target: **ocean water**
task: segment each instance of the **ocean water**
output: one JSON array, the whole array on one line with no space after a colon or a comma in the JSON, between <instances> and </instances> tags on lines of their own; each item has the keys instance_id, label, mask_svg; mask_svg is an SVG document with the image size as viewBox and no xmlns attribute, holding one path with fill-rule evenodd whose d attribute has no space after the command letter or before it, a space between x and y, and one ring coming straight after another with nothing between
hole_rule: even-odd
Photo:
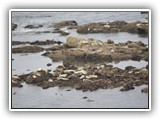
<instances>
[{"instance_id":1,"label":"ocean water","mask_svg":"<svg viewBox=\"0 0 160 120\"><path fill-rule=\"evenodd\" d=\"M125 92L120 92L118 88L116 89L98 90L94 92L85 92L77 91L71 88L70 87L71 91L66 91L67 88L50 88L46 90L36 86L30 85L23 83L24 87L22 88L12 88L12 94L15 93L15 95L12 95L12 107L15 108L148 108L148 94L142 94L140 91L141 88L146 87L144 86L136 87L136 89L131 91ZM92 22L109 22L117 20L123 20L127 22L141 21L145 21L148 16L147 14L142 14L139 12L12 12L12 22L17 24L18 28L12 32L12 41L31 41L52 39L61 41L65 42L67 37L56 33L46 33L36 34L37 31L42 31L53 30L49 26L56 22L67 20L74 20L80 25ZM23 54L12 54L13 61L12 62L12 74L19 74L17 75L28 73L36 70L40 68L47 68L53 70L59 65L62 64L62 61L54 62L49 58L41 56L42 52L38 53L33 53ZM112 39L116 43L129 41L141 41L146 44L148 44L148 36L139 36L138 34L134 34L122 32L118 33L109 33L87 34L79 34L74 30L67 30L70 32L70 36L81 37L85 39L92 38L98 39L103 41L107 41L108 39ZM123 69L129 65L139 68L145 67L149 63L145 61L135 61L129 60L127 61L122 61L118 63L107 63L119 68ZM30 24L42 24L43 26L42 28L32 29L25 29L24 27ZM88 102L82 98L86 96L94 102ZM47 67L47 63L51 63L53 66Z\"/></svg>"}]
</instances>

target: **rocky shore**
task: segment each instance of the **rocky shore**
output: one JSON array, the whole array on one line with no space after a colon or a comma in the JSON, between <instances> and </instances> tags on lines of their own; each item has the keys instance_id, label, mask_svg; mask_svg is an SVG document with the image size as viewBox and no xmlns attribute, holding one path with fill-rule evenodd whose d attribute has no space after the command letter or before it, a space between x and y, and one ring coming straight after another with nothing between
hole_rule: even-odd
<instances>
[{"instance_id":1,"label":"rocky shore","mask_svg":"<svg viewBox=\"0 0 160 120\"><path fill-rule=\"evenodd\" d=\"M124 70L110 65L104 64L100 61L110 62L114 61L133 60L137 61L142 60L148 61L148 46L141 42L137 42L127 41L129 42L115 44L113 40L108 40L105 42L91 38L86 40L82 38L72 37L68 37L66 42L61 45L57 45L50 48L45 49L37 46L31 46L34 45L39 45L54 44L54 41L47 41L43 42L37 41L30 43L30 46L25 46L21 48L12 48L13 53L22 52L20 53L28 52L28 49L31 53L36 52L43 50L47 51L42 55L49 57L54 61L58 61L59 60L64 61L63 64L58 66L54 71L50 71L47 69L40 69L36 71L32 72L28 74L16 76L12 76L12 87L22 87L21 82L26 82L27 84L31 84L42 87L44 89L57 86L62 87L71 87L77 90L88 91L93 91L99 89L103 89L120 87L120 91L126 91L134 89L136 85L137 86L145 84L148 85L149 81L148 74L148 65L144 68L138 69L131 66L127 66ZM99 60L99 64L94 64L90 65L88 64L82 67L79 66L71 62L66 61L82 61L86 62L87 61L95 63ZM147 94L147 88L140 91Z\"/></svg>"},{"instance_id":2,"label":"rocky shore","mask_svg":"<svg viewBox=\"0 0 160 120\"><path fill-rule=\"evenodd\" d=\"M148 45L143 43L139 41L137 42L129 41L122 43L114 43L114 41L110 39L103 41L92 38L87 39L76 37L68 36L65 43L60 41L48 40L29 42L25 41L12 41L12 46L17 45L26 45L19 47L12 47L12 53L34 53L38 52L45 51L42 55L50 58L54 61L63 61L63 64L58 66L53 72L47 69L39 69L28 74L20 75L12 75L12 87L23 87L22 82L26 82L27 84L31 84L42 87L44 89L57 86L62 87L71 87L77 90L88 91L94 91L100 89L117 88L121 91L126 91L131 90L135 88L135 86L139 86L144 84L149 85L149 79L148 64L146 67L139 69L128 65L125 69L121 69L117 67L113 67L112 65L103 64L106 62L120 61L127 60L133 60L138 61L142 60L147 61L149 60L148 49ZM128 23L124 21L104 22L94 23L90 23L82 25L78 25L78 22L74 21L64 21L56 23L49 27L54 28L52 33L59 33L63 36L69 35L69 33L65 31L61 30L61 28L67 27L67 29L76 29L77 33L81 33L85 34L92 33L99 33L122 32L126 32L142 34L148 34L148 22L134 22ZM43 27L43 25L28 25L24 28L31 29ZM91 62L95 64L88 64L82 67L79 67L78 64L74 64L75 61L86 63ZM148 87L141 90L142 93L148 93ZM16 29L16 24L12 24L12 30ZM53 45L48 48L44 48L43 45ZM47 64L47 66L51 66L53 64ZM98 64L94 63L98 62Z\"/></svg>"},{"instance_id":3,"label":"rocky shore","mask_svg":"<svg viewBox=\"0 0 160 120\"><path fill-rule=\"evenodd\" d=\"M93 91L99 89L106 89L110 88L110 89L119 87L121 92L122 91L126 91L134 89L135 86L139 86L144 84L148 85L149 81L148 74L148 69L146 68L137 69L137 68L131 66L127 66L124 70L116 67L114 67L111 65L102 64L93 66L89 66L81 68L78 67L69 63L64 62L63 65L59 65L53 72L49 72L48 69L40 69L34 72L28 73L30 74L16 76L12 76L12 87L16 87L14 86L20 87L20 83L23 82L27 82L25 83L31 84L42 87L44 89L51 87L59 86L60 87L71 87L77 89L75 90L89 91ZM147 90L145 89L141 92L146 92ZM17 85L14 84L17 82Z\"/></svg>"}]
</instances>

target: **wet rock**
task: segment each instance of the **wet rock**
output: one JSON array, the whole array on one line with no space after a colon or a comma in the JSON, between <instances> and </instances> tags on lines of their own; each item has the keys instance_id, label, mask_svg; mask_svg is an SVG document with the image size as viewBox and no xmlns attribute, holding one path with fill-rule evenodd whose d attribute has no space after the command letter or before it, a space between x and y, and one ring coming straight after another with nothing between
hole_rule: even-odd
<instances>
[{"instance_id":1,"label":"wet rock","mask_svg":"<svg viewBox=\"0 0 160 120\"><path fill-rule=\"evenodd\" d=\"M40 28L44 26L42 25L27 25L23 28L33 29L36 28Z\"/></svg>"},{"instance_id":2,"label":"wet rock","mask_svg":"<svg viewBox=\"0 0 160 120\"><path fill-rule=\"evenodd\" d=\"M48 62L47 66L51 66L53 64L49 63Z\"/></svg>"},{"instance_id":3,"label":"wet rock","mask_svg":"<svg viewBox=\"0 0 160 120\"><path fill-rule=\"evenodd\" d=\"M146 65L146 69L148 70L149 69L149 65Z\"/></svg>"},{"instance_id":4,"label":"wet rock","mask_svg":"<svg viewBox=\"0 0 160 120\"><path fill-rule=\"evenodd\" d=\"M12 41L12 45L17 45L26 44L30 44L30 42L17 41Z\"/></svg>"},{"instance_id":5,"label":"wet rock","mask_svg":"<svg viewBox=\"0 0 160 120\"><path fill-rule=\"evenodd\" d=\"M53 24L53 27L58 28L62 28L68 26L77 26L77 22L73 20L67 20L69 21L64 21L58 22Z\"/></svg>"},{"instance_id":6,"label":"wet rock","mask_svg":"<svg viewBox=\"0 0 160 120\"><path fill-rule=\"evenodd\" d=\"M80 44L82 44L84 40L85 39L73 37L69 36L67 39L66 46L69 47L80 47Z\"/></svg>"},{"instance_id":7,"label":"wet rock","mask_svg":"<svg viewBox=\"0 0 160 120\"><path fill-rule=\"evenodd\" d=\"M82 25L77 27L77 32L80 33L100 33L115 32L123 32L138 33L142 33L146 34L148 30L147 26L148 24L147 22L145 26L143 24L145 23L141 22L138 22L140 21L128 23L124 21L112 21L114 22L102 23L104 22L94 23L90 23Z\"/></svg>"},{"instance_id":8,"label":"wet rock","mask_svg":"<svg viewBox=\"0 0 160 120\"><path fill-rule=\"evenodd\" d=\"M14 23L12 23L11 26L12 30L15 30L16 29L18 25Z\"/></svg>"},{"instance_id":9,"label":"wet rock","mask_svg":"<svg viewBox=\"0 0 160 120\"><path fill-rule=\"evenodd\" d=\"M40 52L44 50L44 48L37 46L26 46L22 47L12 48L12 53L33 53Z\"/></svg>"},{"instance_id":10,"label":"wet rock","mask_svg":"<svg viewBox=\"0 0 160 120\"><path fill-rule=\"evenodd\" d=\"M12 80L11 86L14 87L19 87L20 88L24 86L20 83L16 82Z\"/></svg>"},{"instance_id":11,"label":"wet rock","mask_svg":"<svg viewBox=\"0 0 160 120\"><path fill-rule=\"evenodd\" d=\"M133 85L129 83L130 84L125 84L124 83L123 88L120 89L120 91L128 91L134 89L134 86Z\"/></svg>"},{"instance_id":12,"label":"wet rock","mask_svg":"<svg viewBox=\"0 0 160 120\"><path fill-rule=\"evenodd\" d=\"M71 89L67 89L66 91L71 91Z\"/></svg>"},{"instance_id":13,"label":"wet rock","mask_svg":"<svg viewBox=\"0 0 160 120\"><path fill-rule=\"evenodd\" d=\"M141 34L148 34L148 21L144 22L142 22L136 25L138 30L138 33Z\"/></svg>"},{"instance_id":14,"label":"wet rock","mask_svg":"<svg viewBox=\"0 0 160 120\"><path fill-rule=\"evenodd\" d=\"M57 43L53 40L40 41L39 40L37 41L29 43L32 45L47 45L53 44Z\"/></svg>"},{"instance_id":15,"label":"wet rock","mask_svg":"<svg viewBox=\"0 0 160 120\"><path fill-rule=\"evenodd\" d=\"M84 97L81 99L87 99L89 97Z\"/></svg>"},{"instance_id":16,"label":"wet rock","mask_svg":"<svg viewBox=\"0 0 160 120\"><path fill-rule=\"evenodd\" d=\"M129 71L135 68L136 67L131 66L127 66L126 68L125 66L125 70Z\"/></svg>"},{"instance_id":17,"label":"wet rock","mask_svg":"<svg viewBox=\"0 0 160 120\"><path fill-rule=\"evenodd\" d=\"M74 74L72 74L68 76L68 79L71 80L78 80L79 78L79 76Z\"/></svg>"},{"instance_id":18,"label":"wet rock","mask_svg":"<svg viewBox=\"0 0 160 120\"><path fill-rule=\"evenodd\" d=\"M141 89L141 92L144 93L148 93L148 87Z\"/></svg>"},{"instance_id":19,"label":"wet rock","mask_svg":"<svg viewBox=\"0 0 160 120\"><path fill-rule=\"evenodd\" d=\"M107 44L114 44L114 41L110 39L108 39L107 42Z\"/></svg>"}]
</instances>

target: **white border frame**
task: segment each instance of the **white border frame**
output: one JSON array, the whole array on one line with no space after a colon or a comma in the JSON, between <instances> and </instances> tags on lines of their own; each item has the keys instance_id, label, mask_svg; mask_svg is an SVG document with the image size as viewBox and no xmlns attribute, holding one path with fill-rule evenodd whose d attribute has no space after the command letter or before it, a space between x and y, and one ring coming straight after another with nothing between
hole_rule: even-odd
<instances>
[{"instance_id":1,"label":"white border frame","mask_svg":"<svg viewBox=\"0 0 160 120\"><path fill-rule=\"evenodd\" d=\"M10 9L9 12L9 110L12 111L150 111L151 109L151 10L149 9ZM11 21L12 15L11 17L11 12L15 12L18 11L34 11L36 12L41 11L45 12L50 11L56 12L57 11L64 11L68 12L77 11L87 11L85 12L94 11L102 11L106 12L113 11L119 11L123 12L127 11L131 12L142 11L148 11L149 13L149 41L148 39L149 47L149 100L149 108L147 109L134 109L130 108L122 109L117 108L113 109L103 109L105 108L99 109L94 109L90 108L84 109L76 109L72 108L68 109L50 109L51 108L46 109L36 108L38 109L33 108L33 109L16 109L12 108L11 103L11 94L12 96L11 89L12 89L11 86L11 64L12 60L11 55L11 44L12 36L11 32L12 32L11 28L11 24L12 20Z\"/></svg>"}]
</instances>

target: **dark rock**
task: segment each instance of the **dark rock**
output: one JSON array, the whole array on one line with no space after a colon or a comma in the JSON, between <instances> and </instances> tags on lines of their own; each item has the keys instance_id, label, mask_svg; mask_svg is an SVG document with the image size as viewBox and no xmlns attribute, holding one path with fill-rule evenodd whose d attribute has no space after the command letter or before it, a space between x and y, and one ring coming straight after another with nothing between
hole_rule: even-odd
<instances>
[{"instance_id":1,"label":"dark rock","mask_svg":"<svg viewBox=\"0 0 160 120\"><path fill-rule=\"evenodd\" d=\"M148 70L149 69L149 65L146 65L146 69Z\"/></svg>"},{"instance_id":2,"label":"dark rock","mask_svg":"<svg viewBox=\"0 0 160 120\"><path fill-rule=\"evenodd\" d=\"M67 89L66 91L71 91L71 89Z\"/></svg>"},{"instance_id":3,"label":"dark rock","mask_svg":"<svg viewBox=\"0 0 160 120\"><path fill-rule=\"evenodd\" d=\"M114 41L110 39L108 39L106 43L109 44L114 44Z\"/></svg>"},{"instance_id":4,"label":"dark rock","mask_svg":"<svg viewBox=\"0 0 160 120\"><path fill-rule=\"evenodd\" d=\"M20 88L24 86L22 84L18 82L12 81L11 86L14 87L19 87Z\"/></svg>"},{"instance_id":5,"label":"dark rock","mask_svg":"<svg viewBox=\"0 0 160 120\"><path fill-rule=\"evenodd\" d=\"M144 93L148 93L148 87L141 89L141 92Z\"/></svg>"},{"instance_id":6,"label":"dark rock","mask_svg":"<svg viewBox=\"0 0 160 120\"><path fill-rule=\"evenodd\" d=\"M40 52L44 50L44 48L37 46L26 46L22 47L12 48L12 53L33 53Z\"/></svg>"},{"instance_id":7,"label":"dark rock","mask_svg":"<svg viewBox=\"0 0 160 120\"><path fill-rule=\"evenodd\" d=\"M18 25L13 23L12 22L12 27L11 25L12 30L15 30L16 29Z\"/></svg>"},{"instance_id":8,"label":"dark rock","mask_svg":"<svg viewBox=\"0 0 160 120\"><path fill-rule=\"evenodd\" d=\"M69 20L71 21L64 21L56 23L53 24L53 27L58 28L62 28L68 26L77 26L77 22L73 20Z\"/></svg>"},{"instance_id":9,"label":"dark rock","mask_svg":"<svg viewBox=\"0 0 160 120\"><path fill-rule=\"evenodd\" d=\"M12 45L18 45L25 44L29 44L30 42L17 41L12 41Z\"/></svg>"},{"instance_id":10,"label":"dark rock","mask_svg":"<svg viewBox=\"0 0 160 120\"><path fill-rule=\"evenodd\" d=\"M134 89L134 86L131 84L126 84L123 86L124 87L119 90L121 91L128 91Z\"/></svg>"},{"instance_id":11,"label":"dark rock","mask_svg":"<svg viewBox=\"0 0 160 120\"><path fill-rule=\"evenodd\" d=\"M44 26L42 25L27 25L23 28L33 29L36 28L40 28Z\"/></svg>"},{"instance_id":12,"label":"dark rock","mask_svg":"<svg viewBox=\"0 0 160 120\"><path fill-rule=\"evenodd\" d=\"M51 66L53 64L49 63L48 62L47 66Z\"/></svg>"},{"instance_id":13,"label":"dark rock","mask_svg":"<svg viewBox=\"0 0 160 120\"><path fill-rule=\"evenodd\" d=\"M55 41L53 40L47 40L45 41L37 41L29 43L32 45L46 45L55 44Z\"/></svg>"},{"instance_id":14,"label":"dark rock","mask_svg":"<svg viewBox=\"0 0 160 120\"><path fill-rule=\"evenodd\" d=\"M134 69L136 67L131 66L127 66L126 68L125 66L125 70L129 71L130 70Z\"/></svg>"},{"instance_id":15,"label":"dark rock","mask_svg":"<svg viewBox=\"0 0 160 120\"><path fill-rule=\"evenodd\" d=\"M81 99L87 99L89 97L84 97Z\"/></svg>"}]
</instances>

